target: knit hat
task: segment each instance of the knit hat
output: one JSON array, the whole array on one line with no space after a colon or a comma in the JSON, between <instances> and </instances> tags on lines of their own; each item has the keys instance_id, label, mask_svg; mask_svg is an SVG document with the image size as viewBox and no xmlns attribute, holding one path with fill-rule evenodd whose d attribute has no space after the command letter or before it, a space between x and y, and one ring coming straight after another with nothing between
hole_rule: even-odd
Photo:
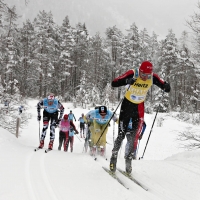
<instances>
[{"instance_id":1,"label":"knit hat","mask_svg":"<svg viewBox=\"0 0 200 200\"><path fill-rule=\"evenodd\" d=\"M107 107L105 106L99 106L99 111L100 115L102 113L107 113Z\"/></svg>"},{"instance_id":2,"label":"knit hat","mask_svg":"<svg viewBox=\"0 0 200 200\"><path fill-rule=\"evenodd\" d=\"M153 70L153 66L151 62L148 61L144 61L144 63L143 61L139 69L140 71L141 72L147 74L151 74Z\"/></svg>"},{"instance_id":3,"label":"knit hat","mask_svg":"<svg viewBox=\"0 0 200 200\"><path fill-rule=\"evenodd\" d=\"M47 98L49 102L50 101L54 101L55 97L56 96L52 93L50 93Z\"/></svg>"},{"instance_id":4,"label":"knit hat","mask_svg":"<svg viewBox=\"0 0 200 200\"><path fill-rule=\"evenodd\" d=\"M64 116L64 119L68 119L68 115L66 113Z\"/></svg>"}]
</instances>

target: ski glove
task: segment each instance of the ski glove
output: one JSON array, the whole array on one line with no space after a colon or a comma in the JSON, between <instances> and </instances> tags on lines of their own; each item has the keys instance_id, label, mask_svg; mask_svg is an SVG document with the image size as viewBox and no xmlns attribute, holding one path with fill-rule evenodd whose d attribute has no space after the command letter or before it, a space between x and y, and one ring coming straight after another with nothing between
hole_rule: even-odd
<instances>
[{"instance_id":1,"label":"ski glove","mask_svg":"<svg viewBox=\"0 0 200 200\"><path fill-rule=\"evenodd\" d=\"M136 80L133 78L127 78L126 80L126 84L132 85Z\"/></svg>"},{"instance_id":2,"label":"ski glove","mask_svg":"<svg viewBox=\"0 0 200 200\"><path fill-rule=\"evenodd\" d=\"M169 83L165 82L164 83L164 87L163 87L165 92L170 92L170 90L171 88Z\"/></svg>"},{"instance_id":3,"label":"ski glove","mask_svg":"<svg viewBox=\"0 0 200 200\"><path fill-rule=\"evenodd\" d=\"M143 134L140 134L139 139L140 141L142 138Z\"/></svg>"},{"instance_id":4,"label":"ski glove","mask_svg":"<svg viewBox=\"0 0 200 200\"><path fill-rule=\"evenodd\" d=\"M40 121L41 120L41 116L37 116L37 120Z\"/></svg>"},{"instance_id":5,"label":"ski glove","mask_svg":"<svg viewBox=\"0 0 200 200\"><path fill-rule=\"evenodd\" d=\"M62 119L58 119L56 122L56 126L58 126L61 120Z\"/></svg>"}]
</instances>

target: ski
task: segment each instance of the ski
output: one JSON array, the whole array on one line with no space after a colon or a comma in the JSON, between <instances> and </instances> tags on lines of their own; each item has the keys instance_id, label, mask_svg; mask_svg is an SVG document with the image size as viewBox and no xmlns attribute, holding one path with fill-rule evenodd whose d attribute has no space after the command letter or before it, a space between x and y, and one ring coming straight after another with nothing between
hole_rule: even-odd
<instances>
[{"instance_id":1,"label":"ski","mask_svg":"<svg viewBox=\"0 0 200 200\"><path fill-rule=\"evenodd\" d=\"M130 189L127 187L126 186L119 178L116 174L112 172L108 169L107 168L102 166L103 169L112 177L116 180L124 187L127 189Z\"/></svg>"},{"instance_id":2,"label":"ski","mask_svg":"<svg viewBox=\"0 0 200 200\"><path fill-rule=\"evenodd\" d=\"M45 153L47 153L53 149L47 149L46 148Z\"/></svg>"},{"instance_id":3,"label":"ski","mask_svg":"<svg viewBox=\"0 0 200 200\"><path fill-rule=\"evenodd\" d=\"M148 188L147 188L133 177L131 174L129 174L122 170L118 168L117 169L118 171L131 180L139 186L145 190L148 191Z\"/></svg>"},{"instance_id":4,"label":"ski","mask_svg":"<svg viewBox=\"0 0 200 200\"><path fill-rule=\"evenodd\" d=\"M41 148L38 147L33 150L36 151L37 151L41 149Z\"/></svg>"}]
</instances>

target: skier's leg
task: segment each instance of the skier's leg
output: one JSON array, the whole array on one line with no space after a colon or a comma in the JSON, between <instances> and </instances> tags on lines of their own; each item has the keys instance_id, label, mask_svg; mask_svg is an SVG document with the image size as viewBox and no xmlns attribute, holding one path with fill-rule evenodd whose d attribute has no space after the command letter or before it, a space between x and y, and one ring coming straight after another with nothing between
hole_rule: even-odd
<instances>
[{"instance_id":1,"label":"skier's leg","mask_svg":"<svg viewBox=\"0 0 200 200\"><path fill-rule=\"evenodd\" d=\"M129 142L129 150L127 156L125 158L126 167L126 171L127 173L131 173L132 171L132 159L136 159L136 152L138 140L140 134L142 130L143 123L144 117L144 103L142 103L137 105L137 109L134 116L132 116L132 129L130 133L130 137L128 138Z\"/></svg>"},{"instance_id":2,"label":"skier's leg","mask_svg":"<svg viewBox=\"0 0 200 200\"><path fill-rule=\"evenodd\" d=\"M73 148L74 140L74 136L71 136L70 143L71 152L73 152Z\"/></svg>"},{"instance_id":3,"label":"skier's leg","mask_svg":"<svg viewBox=\"0 0 200 200\"><path fill-rule=\"evenodd\" d=\"M84 136L85 132L85 127L84 122L82 126L84 126L82 128L83 134L83 138L85 138L85 134Z\"/></svg>"},{"instance_id":4,"label":"skier's leg","mask_svg":"<svg viewBox=\"0 0 200 200\"><path fill-rule=\"evenodd\" d=\"M56 124L58 117L58 110L57 112L50 114L51 121L50 128L50 138L49 147L47 148L52 149L53 149L53 145L55 137L55 132Z\"/></svg>"},{"instance_id":5,"label":"skier's leg","mask_svg":"<svg viewBox=\"0 0 200 200\"><path fill-rule=\"evenodd\" d=\"M68 150L69 138L69 133L68 130L65 134L65 138L64 147L64 151L67 151Z\"/></svg>"},{"instance_id":6,"label":"skier's leg","mask_svg":"<svg viewBox=\"0 0 200 200\"><path fill-rule=\"evenodd\" d=\"M106 137L108 130L108 125L106 129L105 128L106 126L108 124L106 124L102 126L101 129L101 135L103 130L104 131L104 132L100 140L100 154L101 156L105 156L106 142ZM104 130L105 129L105 131Z\"/></svg>"},{"instance_id":7,"label":"skier's leg","mask_svg":"<svg viewBox=\"0 0 200 200\"><path fill-rule=\"evenodd\" d=\"M47 112L43 112L43 126L42 133L40 139L40 143L39 148L43 148L44 144L44 139L45 141L46 134L49 124L49 120L50 120L49 116Z\"/></svg>"},{"instance_id":8,"label":"skier's leg","mask_svg":"<svg viewBox=\"0 0 200 200\"><path fill-rule=\"evenodd\" d=\"M123 140L125 138L125 134L130 120L131 115L135 114L134 113L135 105L126 99L124 99L122 103L120 112L118 128L118 135L115 141L114 146L112 150L112 155L110 161L110 170L114 172L116 171L117 156Z\"/></svg>"},{"instance_id":9,"label":"skier's leg","mask_svg":"<svg viewBox=\"0 0 200 200\"><path fill-rule=\"evenodd\" d=\"M59 143L58 150L61 150L62 143L63 141L62 133L63 132L59 131Z\"/></svg>"}]
</instances>

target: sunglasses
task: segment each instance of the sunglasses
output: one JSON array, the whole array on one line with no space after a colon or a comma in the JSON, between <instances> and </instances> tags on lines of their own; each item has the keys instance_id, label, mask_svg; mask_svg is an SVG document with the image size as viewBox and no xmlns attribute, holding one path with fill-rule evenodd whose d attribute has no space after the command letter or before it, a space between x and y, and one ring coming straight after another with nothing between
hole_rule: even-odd
<instances>
[{"instance_id":1,"label":"sunglasses","mask_svg":"<svg viewBox=\"0 0 200 200\"><path fill-rule=\"evenodd\" d=\"M150 76L153 74L149 74L140 72L140 76L144 78L146 78L147 76L148 79L152 77Z\"/></svg>"}]
</instances>

